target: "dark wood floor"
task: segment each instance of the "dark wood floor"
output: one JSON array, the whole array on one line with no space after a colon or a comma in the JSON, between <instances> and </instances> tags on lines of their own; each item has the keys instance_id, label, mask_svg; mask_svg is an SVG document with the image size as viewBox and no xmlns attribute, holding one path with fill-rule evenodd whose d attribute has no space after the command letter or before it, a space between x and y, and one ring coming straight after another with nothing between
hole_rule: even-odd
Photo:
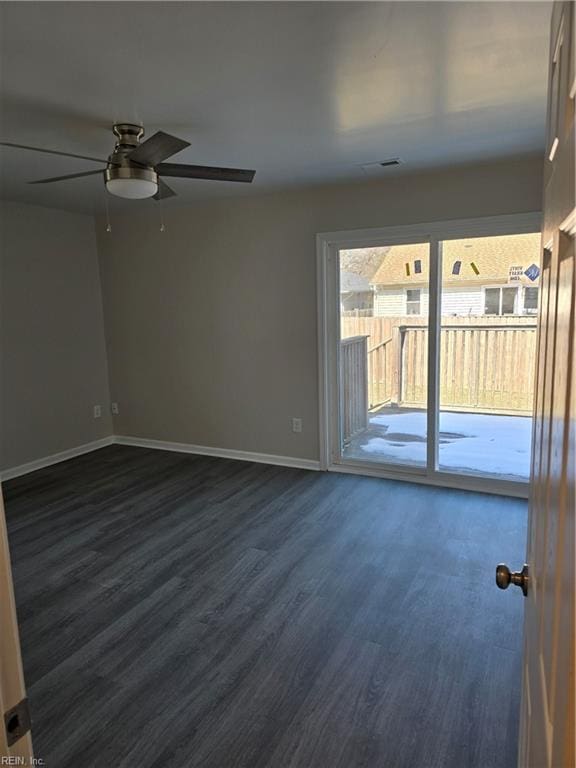
<instances>
[{"instance_id":1,"label":"dark wood floor","mask_svg":"<svg viewBox=\"0 0 576 768\"><path fill-rule=\"evenodd\" d=\"M49 768L201 766L205 768L509 768L515 767L520 676L522 597L519 591L498 592L493 577L495 563L504 560L517 567L524 559L527 505L522 501L351 476L320 473L118 446L113 446L4 484L26 679L32 708L35 750Z\"/></svg>"}]
</instances>

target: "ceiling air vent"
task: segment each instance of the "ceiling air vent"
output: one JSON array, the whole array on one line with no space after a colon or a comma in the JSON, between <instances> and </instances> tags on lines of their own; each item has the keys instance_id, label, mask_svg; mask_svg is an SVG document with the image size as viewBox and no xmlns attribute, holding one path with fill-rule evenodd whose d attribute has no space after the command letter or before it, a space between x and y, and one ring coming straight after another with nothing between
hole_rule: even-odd
<instances>
[{"instance_id":1,"label":"ceiling air vent","mask_svg":"<svg viewBox=\"0 0 576 768\"><path fill-rule=\"evenodd\" d=\"M385 160L376 162L363 164L360 166L364 173L368 175L378 175L382 173L388 168L401 165L403 161L399 158L390 158Z\"/></svg>"}]
</instances>

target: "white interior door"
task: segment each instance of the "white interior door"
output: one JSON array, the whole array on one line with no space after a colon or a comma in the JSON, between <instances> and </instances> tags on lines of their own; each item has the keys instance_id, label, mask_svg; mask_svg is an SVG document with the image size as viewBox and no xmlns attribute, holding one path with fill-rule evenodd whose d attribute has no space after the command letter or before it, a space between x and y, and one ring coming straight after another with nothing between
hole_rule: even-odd
<instances>
[{"instance_id":1,"label":"white interior door","mask_svg":"<svg viewBox=\"0 0 576 768\"><path fill-rule=\"evenodd\" d=\"M529 532L527 554L529 581L525 618L524 665L519 768L569 768L575 765L574 739L575 649L574 607L575 603L575 573L574 550L576 503L575 492L576 446L576 277L575 120L576 71L574 66L575 10L573 2L556 3L553 10L550 61L547 166L545 175L543 281L539 328L539 347Z\"/></svg>"}]
</instances>

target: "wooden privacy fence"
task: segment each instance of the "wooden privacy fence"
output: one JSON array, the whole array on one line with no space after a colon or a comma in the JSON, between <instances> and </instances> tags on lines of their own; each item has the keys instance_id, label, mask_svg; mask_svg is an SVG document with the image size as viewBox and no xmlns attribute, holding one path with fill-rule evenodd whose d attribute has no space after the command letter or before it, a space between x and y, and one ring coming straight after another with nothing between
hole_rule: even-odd
<instances>
[{"instance_id":1,"label":"wooden privacy fence","mask_svg":"<svg viewBox=\"0 0 576 768\"><path fill-rule=\"evenodd\" d=\"M368 397L367 346L367 336L355 336L341 340L340 353L340 358L342 439L346 443L356 434L366 428L368 423L368 410L369 406Z\"/></svg>"},{"instance_id":2,"label":"wooden privacy fence","mask_svg":"<svg viewBox=\"0 0 576 768\"><path fill-rule=\"evenodd\" d=\"M535 385L536 323L534 317L462 317L446 318L441 327L440 390L441 406L457 409L519 413L531 413ZM370 407L388 403L419 407L426 406L427 386L427 354L428 332L425 318L407 316L403 317L359 318L342 317L342 336L349 334L368 336L367 353L368 399Z\"/></svg>"}]
</instances>

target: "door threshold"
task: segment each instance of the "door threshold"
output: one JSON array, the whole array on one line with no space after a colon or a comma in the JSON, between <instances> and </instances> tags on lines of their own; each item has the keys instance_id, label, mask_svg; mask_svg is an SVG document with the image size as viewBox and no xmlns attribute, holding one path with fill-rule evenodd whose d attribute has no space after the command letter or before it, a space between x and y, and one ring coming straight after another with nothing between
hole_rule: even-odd
<instances>
[{"instance_id":1,"label":"door threshold","mask_svg":"<svg viewBox=\"0 0 576 768\"><path fill-rule=\"evenodd\" d=\"M438 472L431 476L424 470L420 472L405 472L392 470L365 464L333 463L327 467L327 471L344 473L419 484L437 487L525 499L529 499L529 483L495 478L480 478L449 473Z\"/></svg>"}]
</instances>

